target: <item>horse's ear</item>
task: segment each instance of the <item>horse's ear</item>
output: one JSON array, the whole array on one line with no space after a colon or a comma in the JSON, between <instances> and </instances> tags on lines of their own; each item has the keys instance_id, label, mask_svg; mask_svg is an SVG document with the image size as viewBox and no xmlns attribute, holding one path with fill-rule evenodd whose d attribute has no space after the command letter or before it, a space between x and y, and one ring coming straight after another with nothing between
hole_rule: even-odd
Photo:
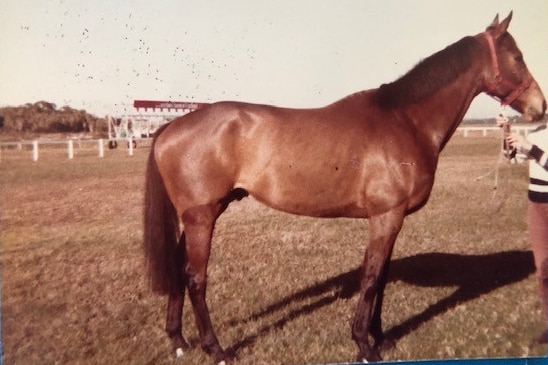
<instances>
[{"instance_id":1,"label":"horse's ear","mask_svg":"<svg viewBox=\"0 0 548 365\"><path fill-rule=\"evenodd\" d=\"M487 30L494 30L498 28L499 24L499 14L497 13L494 19L491 24L487 27Z\"/></svg>"},{"instance_id":2,"label":"horse's ear","mask_svg":"<svg viewBox=\"0 0 548 365\"><path fill-rule=\"evenodd\" d=\"M503 34L507 31L509 24L512 18L513 12L512 10L507 17L501 22L499 24L499 15L497 14L495 18L489 27L487 27L487 31L491 31L492 32L494 37L496 38Z\"/></svg>"},{"instance_id":3,"label":"horse's ear","mask_svg":"<svg viewBox=\"0 0 548 365\"><path fill-rule=\"evenodd\" d=\"M509 26L511 19L512 19L513 11L510 11L509 15L503 20L499 26L499 28L498 33L501 34L505 33L507 30Z\"/></svg>"}]
</instances>

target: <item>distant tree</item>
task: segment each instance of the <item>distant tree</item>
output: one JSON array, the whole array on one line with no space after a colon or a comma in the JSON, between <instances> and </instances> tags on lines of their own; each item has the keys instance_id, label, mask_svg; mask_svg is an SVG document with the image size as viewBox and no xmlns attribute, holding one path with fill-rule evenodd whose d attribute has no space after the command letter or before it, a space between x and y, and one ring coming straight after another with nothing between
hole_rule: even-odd
<instances>
[{"instance_id":1,"label":"distant tree","mask_svg":"<svg viewBox=\"0 0 548 365\"><path fill-rule=\"evenodd\" d=\"M0 114L2 117L2 132L17 132L21 133L26 132L39 133L62 132L85 132L100 129L97 126L101 119L88 113L84 110L77 110L67 106L57 109L55 104L43 100L33 103L28 103L24 105L16 107L8 107L0 108Z\"/></svg>"}]
</instances>

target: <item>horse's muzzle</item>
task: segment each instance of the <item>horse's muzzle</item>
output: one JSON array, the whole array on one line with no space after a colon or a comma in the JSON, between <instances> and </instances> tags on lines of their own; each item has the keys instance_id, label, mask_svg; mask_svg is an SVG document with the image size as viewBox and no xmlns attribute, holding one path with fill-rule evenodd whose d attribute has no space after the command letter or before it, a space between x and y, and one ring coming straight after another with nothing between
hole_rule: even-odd
<instances>
[{"instance_id":1,"label":"horse's muzzle","mask_svg":"<svg viewBox=\"0 0 548 365\"><path fill-rule=\"evenodd\" d=\"M534 81L530 89L528 90L517 100L520 105L515 109L522 113L522 118L527 121L533 121L531 122L539 121L543 119L546 111L547 106L545 98L538 84Z\"/></svg>"},{"instance_id":2,"label":"horse's muzzle","mask_svg":"<svg viewBox=\"0 0 548 365\"><path fill-rule=\"evenodd\" d=\"M523 119L527 121L533 121L531 122L540 121L544 118L547 106L545 101L544 99L536 105L529 105L526 109L523 114Z\"/></svg>"}]
</instances>

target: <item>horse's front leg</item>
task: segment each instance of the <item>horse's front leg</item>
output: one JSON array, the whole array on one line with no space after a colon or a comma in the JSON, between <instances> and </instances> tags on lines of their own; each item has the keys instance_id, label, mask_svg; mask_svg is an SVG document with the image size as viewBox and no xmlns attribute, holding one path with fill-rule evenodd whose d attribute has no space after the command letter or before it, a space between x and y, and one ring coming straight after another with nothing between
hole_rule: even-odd
<instances>
[{"instance_id":1,"label":"horse's front leg","mask_svg":"<svg viewBox=\"0 0 548 365\"><path fill-rule=\"evenodd\" d=\"M384 292L388 279L391 253L386 261L379 280L377 292L374 302L373 312L371 318L371 323L369 328L369 332L375 341L374 348L380 350L388 350L394 348L395 344L393 340L386 338L382 329L382 309L384 296Z\"/></svg>"},{"instance_id":2,"label":"horse's front leg","mask_svg":"<svg viewBox=\"0 0 548 365\"><path fill-rule=\"evenodd\" d=\"M384 289L383 276L387 263L390 258L394 243L403 223L404 211L403 207L370 218L370 231L369 244L365 254L360 287L360 295L355 316L352 327L352 336L357 345L359 350L358 361L373 362L382 360L378 351L370 346L368 336L372 326L373 308L375 304L375 299L380 300L379 305L382 304L382 293L379 292ZM380 326L380 318L375 325ZM378 328L372 328L376 331L381 330Z\"/></svg>"}]
</instances>

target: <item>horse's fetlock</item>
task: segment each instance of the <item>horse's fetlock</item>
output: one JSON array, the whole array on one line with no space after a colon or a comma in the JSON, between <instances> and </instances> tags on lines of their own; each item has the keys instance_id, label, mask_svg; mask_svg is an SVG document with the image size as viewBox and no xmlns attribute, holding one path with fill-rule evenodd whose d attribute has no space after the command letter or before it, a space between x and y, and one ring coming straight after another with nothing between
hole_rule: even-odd
<instances>
[{"instance_id":1,"label":"horse's fetlock","mask_svg":"<svg viewBox=\"0 0 548 365\"><path fill-rule=\"evenodd\" d=\"M180 325L172 325L169 321L167 324L166 322L166 326L165 330L169 337L172 338L173 338L181 334L182 332L182 326Z\"/></svg>"}]
</instances>

